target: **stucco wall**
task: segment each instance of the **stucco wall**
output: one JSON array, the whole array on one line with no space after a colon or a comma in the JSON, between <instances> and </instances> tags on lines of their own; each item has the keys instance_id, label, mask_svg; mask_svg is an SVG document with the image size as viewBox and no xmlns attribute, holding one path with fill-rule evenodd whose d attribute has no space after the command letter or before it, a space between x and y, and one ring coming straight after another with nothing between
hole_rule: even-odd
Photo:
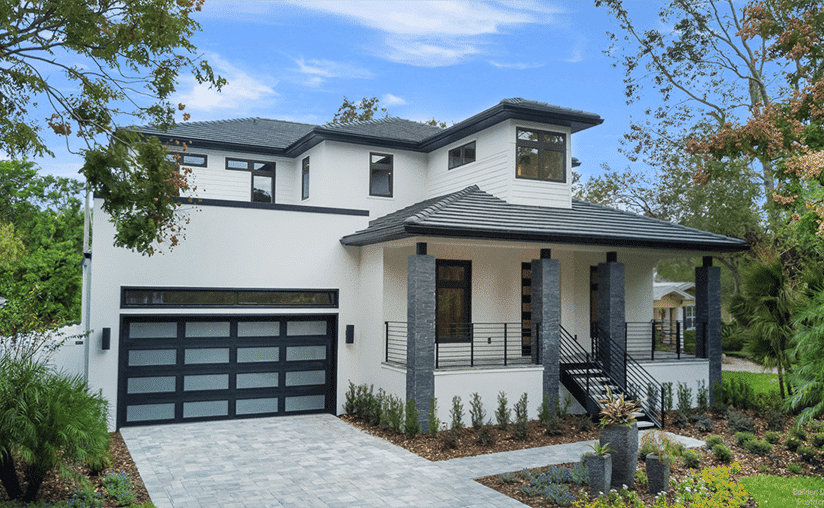
<instances>
[{"instance_id":1,"label":"stucco wall","mask_svg":"<svg viewBox=\"0 0 824 508\"><path fill-rule=\"evenodd\" d=\"M645 362L641 365L661 384L668 382L673 383L673 406L677 408L678 400L677 390L679 382L687 384L687 388L692 389L692 396L693 406L696 405L698 382L703 379L705 387L709 388L708 380L709 378L709 364L708 360L684 360L680 361L667 361Z\"/></svg>"}]
</instances>

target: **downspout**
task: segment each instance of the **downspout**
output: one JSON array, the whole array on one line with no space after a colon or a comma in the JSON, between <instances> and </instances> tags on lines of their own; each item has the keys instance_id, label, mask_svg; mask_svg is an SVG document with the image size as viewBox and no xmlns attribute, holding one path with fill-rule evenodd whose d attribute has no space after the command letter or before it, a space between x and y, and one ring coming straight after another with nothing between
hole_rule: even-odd
<instances>
[{"instance_id":1,"label":"downspout","mask_svg":"<svg viewBox=\"0 0 824 508\"><path fill-rule=\"evenodd\" d=\"M83 261L82 267L83 285L83 300L82 323L85 334L84 347L84 379L87 383L89 379L90 343L90 286L91 270L90 233L89 189L87 183L84 202Z\"/></svg>"}]
</instances>

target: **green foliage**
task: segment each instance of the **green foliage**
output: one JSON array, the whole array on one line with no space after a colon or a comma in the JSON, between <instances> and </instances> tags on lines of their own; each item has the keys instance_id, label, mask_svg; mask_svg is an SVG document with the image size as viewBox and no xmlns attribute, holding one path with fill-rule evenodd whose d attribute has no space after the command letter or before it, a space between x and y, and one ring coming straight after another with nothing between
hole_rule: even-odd
<instances>
[{"instance_id":1,"label":"green foliage","mask_svg":"<svg viewBox=\"0 0 824 508\"><path fill-rule=\"evenodd\" d=\"M795 474L801 474L802 470L801 466L797 464L793 463L790 463L787 467L788 471Z\"/></svg>"},{"instance_id":2,"label":"green foliage","mask_svg":"<svg viewBox=\"0 0 824 508\"><path fill-rule=\"evenodd\" d=\"M749 432L751 433L755 431L755 425L752 419L745 414L731 408L727 413L728 428L733 432Z\"/></svg>"},{"instance_id":3,"label":"green foliage","mask_svg":"<svg viewBox=\"0 0 824 508\"><path fill-rule=\"evenodd\" d=\"M79 487L77 487L72 495L65 503L65 508L104 508L104 500L102 494L95 491L93 487L89 481L83 481Z\"/></svg>"},{"instance_id":4,"label":"green foliage","mask_svg":"<svg viewBox=\"0 0 824 508\"><path fill-rule=\"evenodd\" d=\"M797 425L791 429L789 434L800 441L805 442L807 439L807 435L803 428Z\"/></svg>"},{"instance_id":5,"label":"green foliage","mask_svg":"<svg viewBox=\"0 0 824 508\"><path fill-rule=\"evenodd\" d=\"M692 408L692 389L688 387L686 383L678 382L677 386L678 404L678 410L680 414L685 414L690 412Z\"/></svg>"},{"instance_id":6,"label":"green foliage","mask_svg":"<svg viewBox=\"0 0 824 508\"><path fill-rule=\"evenodd\" d=\"M486 411L485 411L479 394L476 392L472 394L472 399L470 402L470 417L472 426L475 430L479 430L484 425L484 421L486 417Z\"/></svg>"},{"instance_id":7,"label":"green foliage","mask_svg":"<svg viewBox=\"0 0 824 508\"><path fill-rule=\"evenodd\" d=\"M748 495L745 489L731 479L731 475L737 473L740 469L736 463L729 466L706 468L699 472L693 472L690 477L674 484L674 491L675 505L689 503L690 508L707 508L715 506L741 507L747 503Z\"/></svg>"},{"instance_id":8,"label":"green foliage","mask_svg":"<svg viewBox=\"0 0 824 508\"><path fill-rule=\"evenodd\" d=\"M428 429L429 435L433 438L438 438L439 428L441 423L437 416L437 399L433 397L434 398L430 398L430 406L428 420Z\"/></svg>"},{"instance_id":9,"label":"green foliage","mask_svg":"<svg viewBox=\"0 0 824 508\"><path fill-rule=\"evenodd\" d=\"M723 444L716 444L712 449L712 451L718 460L726 465L732 461L732 451L728 447Z\"/></svg>"},{"instance_id":10,"label":"green foliage","mask_svg":"<svg viewBox=\"0 0 824 508\"><path fill-rule=\"evenodd\" d=\"M412 439L420 432L419 412L416 407L416 402L414 398L408 401L406 405L404 428L407 438Z\"/></svg>"},{"instance_id":11,"label":"green foliage","mask_svg":"<svg viewBox=\"0 0 824 508\"><path fill-rule=\"evenodd\" d=\"M561 416L562 412L565 412L565 408L561 407L557 399L550 399L549 395L545 393L538 415L539 420L549 435L560 435L563 431Z\"/></svg>"},{"instance_id":12,"label":"green foliage","mask_svg":"<svg viewBox=\"0 0 824 508\"><path fill-rule=\"evenodd\" d=\"M0 413L3 417L0 421L0 477L10 499L35 500L39 489L47 474L55 468L67 464L92 462L95 457L103 457L108 449L109 437L107 426L107 404L100 395L90 393L87 384L78 376L71 376L50 371L43 364L28 360L7 358L0 359ZM13 471L17 460L25 462L27 490L23 492Z\"/></svg>"},{"instance_id":13,"label":"green foliage","mask_svg":"<svg viewBox=\"0 0 824 508\"><path fill-rule=\"evenodd\" d=\"M346 414L354 414L356 409L356 404L355 402L357 394L357 389L353 382L350 379L348 389L345 395L344 410Z\"/></svg>"},{"instance_id":14,"label":"green foliage","mask_svg":"<svg viewBox=\"0 0 824 508\"><path fill-rule=\"evenodd\" d=\"M331 123L349 123L359 121L368 121L373 119L376 113L382 113L384 118L388 116L386 108L379 108L378 103L381 101L376 97L364 98L358 103L351 101L345 96L343 102L335 114Z\"/></svg>"},{"instance_id":15,"label":"green foliage","mask_svg":"<svg viewBox=\"0 0 824 508\"><path fill-rule=\"evenodd\" d=\"M641 488L645 490L649 487L649 484L647 476L643 470L637 469L635 475L635 479Z\"/></svg>"},{"instance_id":16,"label":"green foliage","mask_svg":"<svg viewBox=\"0 0 824 508\"><path fill-rule=\"evenodd\" d=\"M707 448L711 451L716 445L723 444L723 438L718 435L709 435L705 440Z\"/></svg>"},{"instance_id":17,"label":"green foliage","mask_svg":"<svg viewBox=\"0 0 824 508\"><path fill-rule=\"evenodd\" d=\"M698 386L696 396L698 410L702 412L707 412L709 405L709 391L704 380L698 380Z\"/></svg>"},{"instance_id":18,"label":"green foliage","mask_svg":"<svg viewBox=\"0 0 824 508\"><path fill-rule=\"evenodd\" d=\"M135 496L132 487L131 480L125 472L121 471L117 473L110 472L103 478L102 483L108 496L113 499L121 506L130 506L134 504L135 500Z\"/></svg>"},{"instance_id":19,"label":"green foliage","mask_svg":"<svg viewBox=\"0 0 824 508\"><path fill-rule=\"evenodd\" d=\"M684 465L692 469L696 469L700 467L701 455L700 453L693 450L684 450L681 455L681 459Z\"/></svg>"},{"instance_id":20,"label":"green foliage","mask_svg":"<svg viewBox=\"0 0 824 508\"><path fill-rule=\"evenodd\" d=\"M755 435L751 432L736 432L735 434L737 445L743 447L746 442L755 440Z\"/></svg>"},{"instance_id":21,"label":"green foliage","mask_svg":"<svg viewBox=\"0 0 824 508\"><path fill-rule=\"evenodd\" d=\"M781 435L779 432L773 431L766 431L765 434L765 439L768 443L772 444L776 444L779 442Z\"/></svg>"},{"instance_id":22,"label":"green foliage","mask_svg":"<svg viewBox=\"0 0 824 508\"><path fill-rule=\"evenodd\" d=\"M793 437L788 437L786 441L785 440L785 445L787 449L794 452L798 450L798 448L802 445L802 441L797 438Z\"/></svg>"},{"instance_id":23,"label":"green foliage","mask_svg":"<svg viewBox=\"0 0 824 508\"><path fill-rule=\"evenodd\" d=\"M772 445L766 441L757 439L751 439L753 440L745 441L742 445L742 447L751 453L758 455L768 455L772 453Z\"/></svg>"},{"instance_id":24,"label":"green foliage","mask_svg":"<svg viewBox=\"0 0 824 508\"><path fill-rule=\"evenodd\" d=\"M820 449L820 448L824 447L824 433L817 433L813 436L812 441L812 445L815 447Z\"/></svg>"},{"instance_id":25,"label":"green foliage","mask_svg":"<svg viewBox=\"0 0 824 508\"><path fill-rule=\"evenodd\" d=\"M397 433L399 434L403 432L404 414L404 403L400 398L393 395L388 396L388 411L387 409L389 427Z\"/></svg>"},{"instance_id":26,"label":"green foliage","mask_svg":"<svg viewBox=\"0 0 824 508\"><path fill-rule=\"evenodd\" d=\"M812 462L815 458L817 454L817 450L811 446L805 445L800 445L796 450L796 451L802 459L808 462Z\"/></svg>"},{"instance_id":27,"label":"green foliage","mask_svg":"<svg viewBox=\"0 0 824 508\"><path fill-rule=\"evenodd\" d=\"M595 425L590 416L586 415L576 415L571 418L571 422L577 432L587 432L592 431Z\"/></svg>"},{"instance_id":28,"label":"green foliage","mask_svg":"<svg viewBox=\"0 0 824 508\"><path fill-rule=\"evenodd\" d=\"M795 324L797 328L795 339L797 343L796 352L798 364L789 376L795 391L788 399L787 403L793 410L800 411L796 424L802 424L820 416L824 415L824 293L819 286L803 308L798 312L795 318Z\"/></svg>"},{"instance_id":29,"label":"green foliage","mask_svg":"<svg viewBox=\"0 0 824 508\"><path fill-rule=\"evenodd\" d=\"M487 446L491 446L495 444L495 436L491 428L491 423L482 426L478 432L478 441L480 445Z\"/></svg>"},{"instance_id":30,"label":"green foliage","mask_svg":"<svg viewBox=\"0 0 824 508\"><path fill-rule=\"evenodd\" d=\"M463 418L464 414L464 407L459 396L455 395L457 396L453 396L452 403L452 407L450 411L451 424L451 428L457 430L464 428Z\"/></svg>"},{"instance_id":31,"label":"green foliage","mask_svg":"<svg viewBox=\"0 0 824 508\"><path fill-rule=\"evenodd\" d=\"M514 407L514 411L515 415L513 425L513 437L517 440L525 440L529 437L528 426L528 404L527 393L524 393Z\"/></svg>"},{"instance_id":32,"label":"green foliage","mask_svg":"<svg viewBox=\"0 0 824 508\"><path fill-rule=\"evenodd\" d=\"M733 322L734 323L722 323L722 350L726 352L738 352L742 350L745 344L744 335L737 323Z\"/></svg>"},{"instance_id":33,"label":"green foliage","mask_svg":"<svg viewBox=\"0 0 824 508\"><path fill-rule=\"evenodd\" d=\"M443 444L444 448L451 449L455 449L458 447L461 428L451 428L442 432Z\"/></svg>"},{"instance_id":34,"label":"green foliage","mask_svg":"<svg viewBox=\"0 0 824 508\"><path fill-rule=\"evenodd\" d=\"M513 473L509 472L511 473L504 473L498 476L499 480L504 484L508 484L515 483L519 481L518 477Z\"/></svg>"},{"instance_id":35,"label":"green foliage","mask_svg":"<svg viewBox=\"0 0 824 508\"><path fill-rule=\"evenodd\" d=\"M673 407L673 382L667 382L662 384L663 389L663 393L664 411L668 412L672 411Z\"/></svg>"},{"instance_id":36,"label":"green foliage","mask_svg":"<svg viewBox=\"0 0 824 508\"><path fill-rule=\"evenodd\" d=\"M508 402L504 391L499 392L497 400L498 404L495 414L497 423L501 430L506 430L510 422L511 414L511 410L507 406Z\"/></svg>"},{"instance_id":37,"label":"green foliage","mask_svg":"<svg viewBox=\"0 0 824 508\"><path fill-rule=\"evenodd\" d=\"M748 409L754 406L756 400L755 393L750 382L741 377L726 376L726 372L721 384L716 385L716 403L720 403L742 409Z\"/></svg>"}]
</instances>

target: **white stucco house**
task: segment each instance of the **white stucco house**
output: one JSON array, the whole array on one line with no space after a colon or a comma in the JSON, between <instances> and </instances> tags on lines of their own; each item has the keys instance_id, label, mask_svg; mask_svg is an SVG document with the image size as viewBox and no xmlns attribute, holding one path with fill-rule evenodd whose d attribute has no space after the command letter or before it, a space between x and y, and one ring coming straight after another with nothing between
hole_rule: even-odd
<instances>
[{"instance_id":1,"label":"white stucco house","mask_svg":"<svg viewBox=\"0 0 824 508\"><path fill-rule=\"evenodd\" d=\"M501 390L513 401L526 391L533 417L544 394L554 397L570 392L587 409L594 395L586 390L605 374L628 390L657 391L657 382L678 379L720 379L720 287L711 254L747 249L745 242L579 201L571 197L574 133L603 123L599 115L522 99L508 99L446 129L393 117L341 125L312 125L256 118L183 124L166 134L147 127L140 132L187 145L180 163L192 168L199 202L181 207L192 216L183 242L170 253L146 257L112 245L113 225L103 212L95 213L93 242L87 266L84 315L92 332L87 343L88 382L111 402L112 427L323 412L340 413L349 382L370 384L427 407L432 396L445 408L453 396L479 392L490 409ZM696 274L696 321L703 321L699 351L691 359L660 356L651 361L626 360L628 329L653 320L653 267L661 257L706 255Z\"/></svg>"}]
</instances>

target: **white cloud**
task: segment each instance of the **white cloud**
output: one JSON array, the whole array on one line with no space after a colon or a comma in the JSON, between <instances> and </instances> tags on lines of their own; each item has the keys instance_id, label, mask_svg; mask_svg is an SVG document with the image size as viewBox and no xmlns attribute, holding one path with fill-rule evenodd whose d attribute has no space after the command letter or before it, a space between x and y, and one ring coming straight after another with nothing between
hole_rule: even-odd
<instances>
[{"instance_id":1,"label":"white cloud","mask_svg":"<svg viewBox=\"0 0 824 508\"><path fill-rule=\"evenodd\" d=\"M392 94L386 93L381 99L381 101L385 106L404 105L408 103L405 100Z\"/></svg>"},{"instance_id":2,"label":"white cloud","mask_svg":"<svg viewBox=\"0 0 824 508\"><path fill-rule=\"evenodd\" d=\"M228 82L220 92L213 89L209 89L207 85L198 83L193 77L186 77L181 79L185 91L181 92L175 100L185 104L187 112L210 112L231 109L235 111L245 111L259 108L261 101L274 98L278 95L272 86L278 83L274 80L268 80L252 76L244 71L236 67L216 54L206 53L206 57L215 72L225 78ZM198 115L192 120L206 120Z\"/></svg>"},{"instance_id":3,"label":"white cloud","mask_svg":"<svg viewBox=\"0 0 824 508\"><path fill-rule=\"evenodd\" d=\"M495 67L502 68L521 70L535 69L538 68L543 67L544 64L538 63L530 63L510 62L504 63L493 61L488 62Z\"/></svg>"},{"instance_id":4,"label":"white cloud","mask_svg":"<svg viewBox=\"0 0 824 508\"><path fill-rule=\"evenodd\" d=\"M372 78L373 74L368 69L345 63L335 62L327 60L305 60L304 58L294 59L297 65L299 73L310 77L304 84L315 87L320 86L326 79L333 78L366 79Z\"/></svg>"}]
</instances>

